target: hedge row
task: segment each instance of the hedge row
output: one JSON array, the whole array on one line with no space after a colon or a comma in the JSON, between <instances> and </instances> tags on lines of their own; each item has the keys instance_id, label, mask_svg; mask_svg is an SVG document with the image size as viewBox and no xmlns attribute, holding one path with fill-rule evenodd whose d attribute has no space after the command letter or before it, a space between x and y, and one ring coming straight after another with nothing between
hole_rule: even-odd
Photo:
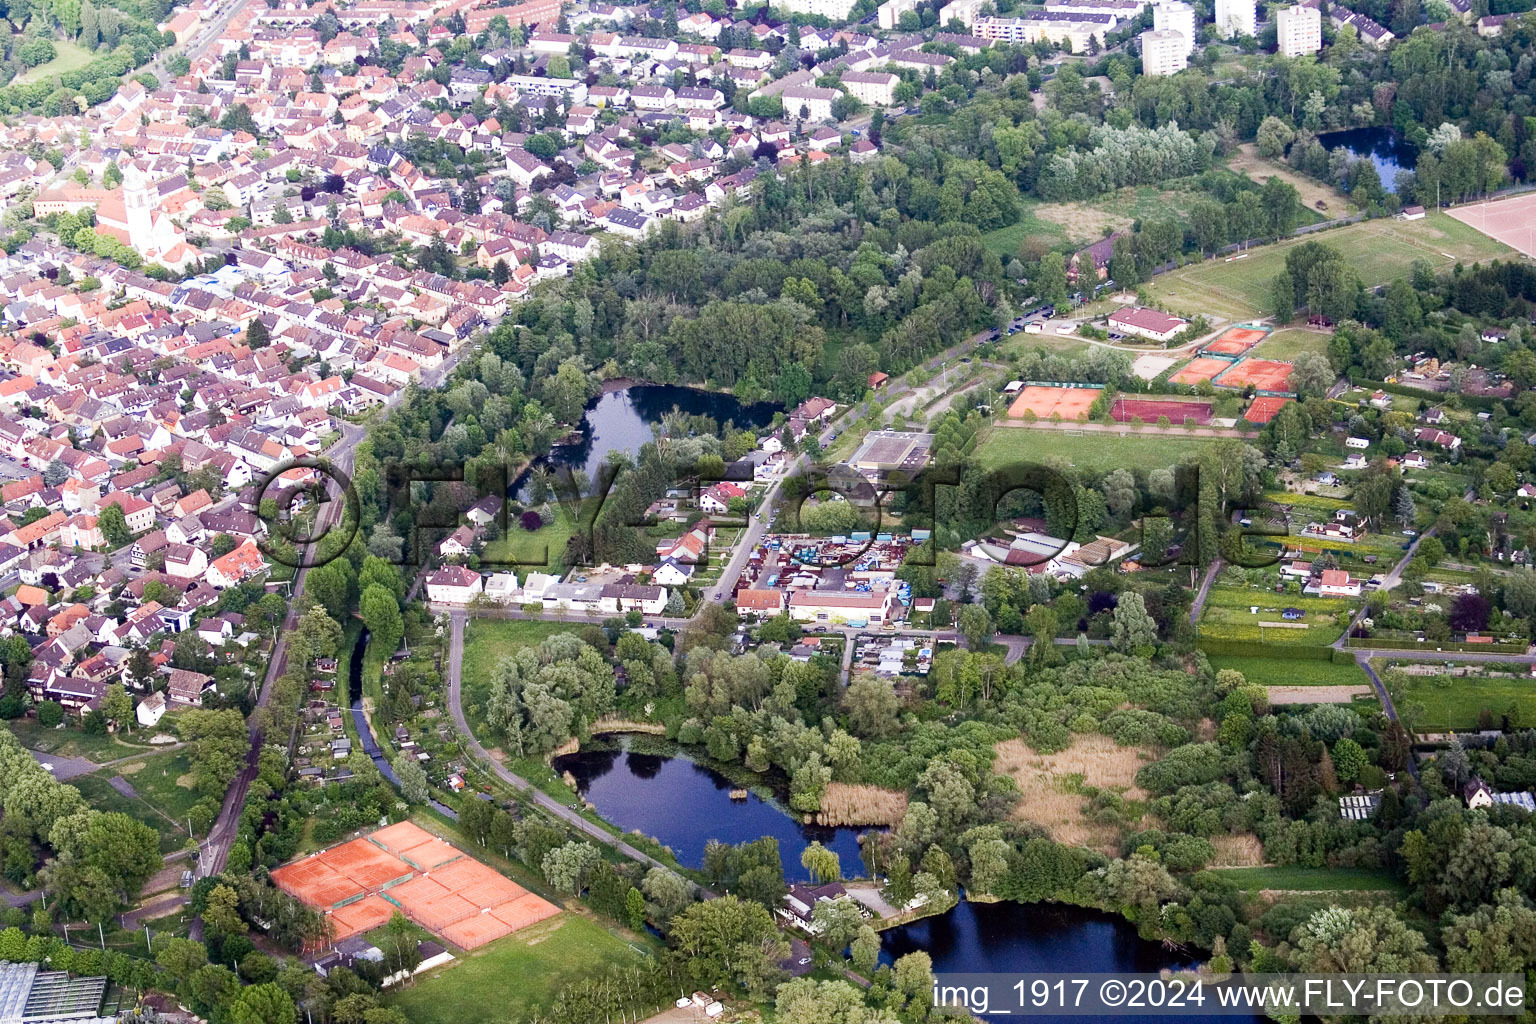
<instances>
[{"instance_id":1,"label":"hedge row","mask_svg":"<svg viewBox=\"0 0 1536 1024\"><path fill-rule=\"evenodd\" d=\"M1522 644L1472 643L1444 641L1438 642L1395 639L1351 638L1346 642L1349 647L1357 648L1391 650L1430 650L1478 653L1525 654L1528 648Z\"/></svg>"},{"instance_id":2,"label":"hedge row","mask_svg":"<svg viewBox=\"0 0 1536 1024\"><path fill-rule=\"evenodd\" d=\"M1345 651L1326 646L1314 645L1266 644L1254 641L1232 640L1213 638L1203 638L1197 641L1197 647L1209 655L1236 657L1263 657L1278 660L1302 660L1331 661L1335 663L1354 663L1354 656Z\"/></svg>"}]
</instances>

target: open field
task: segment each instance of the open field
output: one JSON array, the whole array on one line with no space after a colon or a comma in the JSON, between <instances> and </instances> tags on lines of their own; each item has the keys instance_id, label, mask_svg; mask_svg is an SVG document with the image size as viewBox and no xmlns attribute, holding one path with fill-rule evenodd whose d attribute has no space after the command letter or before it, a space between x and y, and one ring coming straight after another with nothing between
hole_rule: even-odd
<instances>
[{"instance_id":1,"label":"open field","mask_svg":"<svg viewBox=\"0 0 1536 1024\"><path fill-rule=\"evenodd\" d=\"M1222 876L1248 891L1281 891L1310 892L1375 890L1380 891L1403 892L1407 888L1393 875L1384 869L1354 868L1313 868L1294 866L1262 866L1216 869Z\"/></svg>"},{"instance_id":2,"label":"open field","mask_svg":"<svg viewBox=\"0 0 1536 1024\"><path fill-rule=\"evenodd\" d=\"M1480 711L1485 708L1492 712L1496 726L1501 716L1513 710L1522 726L1536 723L1536 680L1522 677L1504 678L1387 675L1382 675L1400 709L1411 703L1421 705L1423 713L1411 716L1415 729L1431 731L1477 728Z\"/></svg>"},{"instance_id":3,"label":"open field","mask_svg":"<svg viewBox=\"0 0 1536 1024\"><path fill-rule=\"evenodd\" d=\"M1511 256L1513 249L1442 213L1430 213L1424 221L1370 220L1250 250L1246 258L1228 263L1218 259L1191 265L1154 278L1146 287L1152 295L1176 312L1214 314L1240 320L1263 315L1273 277L1283 268L1287 251L1306 241L1318 241L1337 248L1369 287L1408 275L1415 260L1423 258L1439 269L1453 264Z\"/></svg>"},{"instance_id":4,"label":"open field","mask_svg":"<svg viewBox=\"0 0 1536 1024\"><path fill-rule=\"evenodd\" d=\"M182 849L188 844L187 826L184 819L179 824L142 797L131 798L121 793L110 784L109 779L114 773L109 769L102 772L71 779L69 784L77 789L92 808L104 812L122 813L154 829L159 837L159 846L162 854Z\"/></svg>"},{"instance_id":5,"label":"open field","mask_svg":"<svg viewBox=\"0 0 1536 1024\"><path fill-rule=\"evenodd\" d=\"M1353 608L1348 600L1279 594L1247 587L1236 587L1219 582L1209 593L1205 609L1198 625L1198 635L1210 639L1258 641L1274 645L1300 644L1323 645L1333 642L1344 630L1340 617L1346 617ZM1288 623L1282 617L1282 612L1290 607L1303 612L1303 618ZM1288 679L1273 681L1292 683L1296 681Z\"/></svg>"},{"instance_id":6,"label":"open field","mask_svg":"<svg viewBox=\"0 0 1536 1024\"><path fill-rule=\"evenodd\" d=\"M1111 469L1119 466L1172 467L1182 461L1185 456L1199 453L1210 441L1204 438L1150 434L1121 437L1115 434L1101 433L1074 435L1061 430L1033 430L1025 428L994 428L982 440L977 450L979 460L987 468L1013 463L1041 462L1052 456L1063 458L1078 467L1088 469Z\"/></svg>"},{"instance_id":7,"label":"open field","mask_svg":"<svg viewBox=\"0 0 1536 1024\"><path fill-rule=\"evenodd\" d=\"M1117 837L1115 828L1090 821L1083 811L1088 798L1081 792L1085 786L1116 792L1130 802L1146 801L1147 793L1135 784L1135 773L1155 755L1139 748L1119 746L1107 735L1077 735L1069 748L1054 754L1039 754L1018 738L998 743L994 772L1011 777L1023 795L1012 816L1047 828L1057 841L1115 852Z\"/></svg>"},{"instance_id":8,"label":"open field","mask_svg":"<svg viewBox=\"0 0 1536 1024\"><path fill-rule=\"evenodd\" d=\"M1279 177L1297 189L1302 203L1315 217L1319 213L1329 218L1345 216L1351 209L1346 196L1335 189L1316 180L1298 174L1284 164L1259 155L1256 144L1249 143L1240 146L1226 161L1227 167L1234 172L1245 173L1256 182L1263 183L1271 177Z\"/></svg>"},{"instance_id":9,"label":"open field","mask_svg":"<svg viewBox=\"0 0 1536 1024\"><path fill-rule=\"evenodd\" d=\"M521 1019L533 1008L547 1004L562 987L611 967L638 961L642 955L620 938L589 919L568 912L500 940L426 973L411 987L392 996L388 1003L402 1010L415 1024L453 1024L482 1019L494 1008L495 1019Z\"/></svg>"},{"instance_id":10,"label":"open field","mask_svg":"<svg viewBox=\"0 0 1536 1024\"><path fill-rule=\"evenodd\" d=\"M52 39L56 54L54 59L15 78L15 84L27 84L48 79L53 76L85 67L93 58L92 54L84 48L73 42Z\"/></svg>"},{"instance_id":11,"label":"open field","mask_svg":"<svg viewBox=\"0 0 1536 1024\"><path fill-rule=\"evenodd\" d=\"M1293 361L1299 355L1306 352L1325 354L1331 337L1329 333L1305 329L1291 328L1276 331L1254 349L1252 354L1259 358L1274 360Z\"/></svg>"},{"instance_id":12,"label":"open field","mask_svg":"<svg viewBox=\"0 0 1536 1024\"><path fill-rule=\"evenodd\" d=\"M1281 651L1274 656L1250 657L1210 655L1209 660L1214 670L1233 669L1242 672L1248 683L1267 686L1345 686L1368 685L1368 680L1363 671L1353 662L1341 663L1319 660L1286 659Z\"/></svg>"},{"instance_id":13,"label":"open field","mask_svg":"<svg viewBox=\"0 0 1536 1024\"><path fill-rule=\"evenodd\" d=\"M99 773L104 776L119 774L126 779L141 798L174 820L185 822L185 815L199 799L193 787L191 755L184 750L173 754L162 754L114 766Z\"/></svg>"},{"instance_id":14,"label":"open field","mask_svg":"<svg viewBox=\"0 0 1536 1024\"><path fill-rule=\"evenodd\" d=\"M1022 215L1017 223L985 233L982 237L983 245L1004 261L1018 256L1026 239L1034 239L1033 246L1048 250L1069 241L1068 236L1060 224L1038 218L1035 212L1039 204L1027 199L1021 203Z\"/></svg>"},{"instance_id":15,"label":"open field","mask_svg":"<svg viewBox=\"0 0 1536 1024\"><path fill-rule=\"evenodd\" d=\"M584 624L562 623L552 618L547 620L519 619L492 619L471 617L466 624L462 677L467 693L466 704L483 700L483 689L488 685L497 660L520 647L536 645L546 637L558 633L580 629Z\"/></svg>"}]
</instances>

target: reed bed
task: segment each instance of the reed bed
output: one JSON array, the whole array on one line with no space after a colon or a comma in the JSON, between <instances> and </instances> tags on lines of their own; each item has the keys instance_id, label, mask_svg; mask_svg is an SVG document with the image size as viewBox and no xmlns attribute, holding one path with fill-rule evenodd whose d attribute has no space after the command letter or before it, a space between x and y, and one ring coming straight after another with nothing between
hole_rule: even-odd
<instances>
[{"instance_id":1,"label":"reed bed","mask_svg":"<svg viewBox=\"0 0 1536 1024\"><path fill-rule=\"evenodd\" d=\"M820 810L815 816L816 824L824 826L897 825L905 815L908 799L907 794L871 785L832 782L828 785L822 797Z\"/></svg>"}]
</instances>

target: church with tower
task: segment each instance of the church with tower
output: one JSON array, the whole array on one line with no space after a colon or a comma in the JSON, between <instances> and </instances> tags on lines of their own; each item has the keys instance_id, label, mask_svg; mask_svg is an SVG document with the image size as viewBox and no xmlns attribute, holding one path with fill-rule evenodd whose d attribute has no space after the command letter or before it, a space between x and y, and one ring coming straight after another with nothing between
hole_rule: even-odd
<instances>
[{"instance_id":1,"label":"church with tower","mask_svg":"<svg viewBox=\"0 0 1536 1024\"><path fill-rule=\"evenodd\" d=\"M123 183L120 189L114 190L101 202L96 211L97 230L110 235L139 253L146 263L156 263L179 272L195 262L200 255L197 249L187 242L184 233L160 207L158 190L141 169L128 160L123 163Z\"/></svg>"}]
</instances>

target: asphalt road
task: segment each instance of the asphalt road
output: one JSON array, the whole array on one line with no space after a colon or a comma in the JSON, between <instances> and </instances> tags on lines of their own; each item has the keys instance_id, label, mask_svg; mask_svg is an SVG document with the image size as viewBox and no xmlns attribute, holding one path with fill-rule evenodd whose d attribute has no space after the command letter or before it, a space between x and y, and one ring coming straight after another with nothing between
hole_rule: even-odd
<instances>
[{"instance_id":1,"label":"asphalt road","mask_svg":"<svg viewBox=\"0 0 1536 1024\"><path fill-rule=\"evenodd\" d=\"M206 20L185 47L164 50L142 69L151 73L163 81L170 77L165 62L178 52L186 55L190 61L195 63L222 35L229 23L246 5L249 0L228 0L214 17Z\"/></svg>"},{"instance_id":2,"label":"asphalt road","mask_svg":"<svg viewBox=\"0 0 1536 1024\"><path fill-rule=\"evenodd\" d=\"M448 675L448 695L450 712L464 744L501 779L514 787L527 799L578 830L640 863L671 870L664 864L590 821L576 811L534 787L529 781L513 773L489 754L470 729L463 710L462 695L462 667L466 611L460 609L450 614L450 641Z\"/></svg>"}]
</instances>

